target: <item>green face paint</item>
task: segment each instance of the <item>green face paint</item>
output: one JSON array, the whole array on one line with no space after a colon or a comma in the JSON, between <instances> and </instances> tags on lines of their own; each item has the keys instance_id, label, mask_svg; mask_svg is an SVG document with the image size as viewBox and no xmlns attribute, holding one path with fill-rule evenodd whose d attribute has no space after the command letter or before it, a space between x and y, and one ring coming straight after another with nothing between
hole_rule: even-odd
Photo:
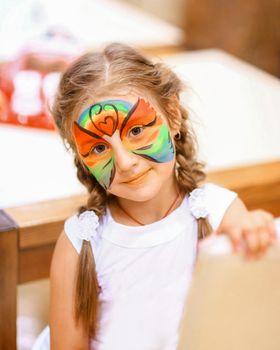
<instances>
[{"instance_id":1,"label":"green face paint","mask_svg":"<svg viewBox=\"0 0 280 350\"><path fill-rule=\"evenodd\" d=\"M85 110L73 125L73 130L74 136L79 152L82 157L84 162L90 171L104 188L109 188L114 178L115 172L115 165L114 152L110 143L110 139L118 129L120 139L127 151L145 158L152 162L163 163L173 160L174 156L174 149L171 140L168 126L162 117L146 102L141 98L133 105L130 101L116 100L108 100L97 103Z\"/></svg>"}]
</instances>

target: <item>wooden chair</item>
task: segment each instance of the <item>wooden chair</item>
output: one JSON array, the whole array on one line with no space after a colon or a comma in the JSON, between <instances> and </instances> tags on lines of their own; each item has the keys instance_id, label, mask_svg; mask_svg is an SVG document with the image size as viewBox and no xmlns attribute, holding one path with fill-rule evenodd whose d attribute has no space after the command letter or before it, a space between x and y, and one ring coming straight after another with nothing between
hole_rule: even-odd
<instances>
[{"instance_id":1,"label":"wooden chair","mask_svg":"<svg viewBox=\"0 0 280 350\"><path fill-rule=\"evenodd\" d=\"M0 254L1 258L0 273L0 349L16 349L16 328L17 306L17 285L27 282L43 278L49 277L49 271L52 254L57 239L62 230L65 219L73 214L77 209L81 205L85 202L85 195L44 202L2 210L0 210Z\"/></svg>"}]
</instances>

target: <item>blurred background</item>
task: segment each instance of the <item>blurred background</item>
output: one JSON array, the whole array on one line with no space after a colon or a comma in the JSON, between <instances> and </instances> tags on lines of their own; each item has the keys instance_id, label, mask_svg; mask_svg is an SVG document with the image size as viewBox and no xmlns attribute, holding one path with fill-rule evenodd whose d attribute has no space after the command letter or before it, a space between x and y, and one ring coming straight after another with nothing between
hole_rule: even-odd
<instances>
[{"instance_id":1,"label":"blurred background","mask_svg":"<svg viewBox=\"0 0 280 350\"><path fill-rule=\"evenodd\" d=\"M139 32L146 34L144 23L140 21L141 15L152 20L160 19L182 29L182 39L181 44L190 49L195 49L219 47L278 76L280 72L279 53L280 39L279 26L280 0L249 0L245 2L241 0L128 0L103 1L93 0L70 1L62 0L58 1L50 0L1 0L0 15L1 15L0 34L1 50L0 55L1 59L12 57L24 43L27 39L33 39L51 30L65 31L90 47L95 47L102 43L116 39L129 40L149 47L149 40L154 40L153 44L159 44L154 38L142 37L139 41ZM163 45L169 44L178 45L180 40L169 32L169 36L161 38ZM127 31L130 21L132 32L138 32L132 34ZM113 24L118 24L118 28L112 29ZM129 10L125 5L130 6Z\"/></svg>"},{"instance_id":2,"label":"blurred background","mask_svg":"<svg viewBox=\"0 0 280 350\"><path fill-rule=\"evenodd\" d=\"M55 180L46 179L43 190L41 183L36 188L36 180L32 180L32 187L22 185L40 168L47 165L39 163L30 173L25 172L34 162L34 158L18 157L17 169L22 169L21 182L11 177L13 164L4 150L18 139L33 153L35 145L45 145L49 157L59 153L53 149L50 156L48 146L58 142L53 133L54 127L49 110L61 73L77 56L89 50L99 50L107 43L114 41L126 42L154 57L166 60L182 76L187 72L187 81L199 96L190 106L202 115L213 107L212 120L230 113L228 106L233 105L232 120L242 109L244 114L239 119L246 124L245 116L252 113L253 117L248 122L248 128L244 134L244 143L240 142L240 154L247 154L247 159L235 158L237 144L232 151L232 158L238 164L246 164L257 159L280 159L279 135L280 127L278 114L280 94L280 0L78 0L0 0L0 145L3 168L0 189L0 205L4 208L82 192L82 187L74 180L65 179L65 174L69 169L75 178L73 167L62 151L60 160L51 159L53 167L64 162L64 176L52 195L52 189L57 185L59 174ZM34 282L28 279L17 287L17 343L20 350L30 349L35 338L48 322L48 309L49 289L48 278ZM213 167L222 158L227 166L229 150L222 156L217 154L220 144L215 148L207 144L207 135L201 131L202 153ZM255 122L256 132L270 126L270 131L253 141L247 150L248 131ZM230 94L217 89L220 81L227 88L229 80L235 89L233 95L236 103L227 99ZM216 101L208 94L212 91L220 91ZM229 127L229 133L235 129L223 118L224 128ZM207 82L203 69L212 74ZM198 99L209 102L198 106ZM37 162L45 157L36 153ZM267 111L266 120L263 113L259 111ZM217 100L223 108L219 110ZM253 93L253 87L260 89ZM253 106L249 112L248 103ZM259 153L253 153L259 146ZM236 131L241 129L236 124ZM62 184L66 187L61 192ZM252 70L251 65L258 69ZM22 191L22 196L17 194Z\"/></svg>"},{"instance_id":3,"label":"blurred background","mask_svg":"<svg viewBox=\"0 0 280 350\"><path fill-rule=\"evenodd\" d=\"M53 125L45 101L50 101L59 79L59 74L73 59L86 50L99 49L105 44L114 41L121 41L149 51L153 53L167 53L176 50L197 50L213 48L219 48L278 77L280 76L280 0L249 0L245 2L240 0L107 0L56 1L52 0L1 0L0 13L1 17L0 30L0 121L5 122L52 129ZM29 81L28 88L24 82Z\"/></svg>"}]
</instances>

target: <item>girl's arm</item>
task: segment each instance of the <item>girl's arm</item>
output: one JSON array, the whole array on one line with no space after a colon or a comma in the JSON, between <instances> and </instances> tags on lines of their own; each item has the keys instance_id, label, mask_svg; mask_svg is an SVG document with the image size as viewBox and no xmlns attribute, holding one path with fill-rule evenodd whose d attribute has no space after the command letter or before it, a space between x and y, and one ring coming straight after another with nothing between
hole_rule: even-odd
<instances>
[{"instance_id":1,"label":"girl's arm","mask_svg":"<svg viewBox=\"0 0 280 350\"><path fill-rule=\"evenodd\" d=\"M223 233L228 235L232 242L234 250L237 251L243 248L248 256L253 258L262 255L266 250L276 239L276 230L273 216L269 213L263 210L248 211L243 202L238 198L236 198L227 210L220 225L216 231L216 233Z\"/></svg>"},{"instance_id":2,"label":"girl's arm","mask_svg":"<svg viewBox=\"0 0 280 350\"><path fill-rule=\"evenodd\" d=\"M64 232L62 232L57 242L51 264L50 281L50 318L51 350L59 350L63 349L72 350L89 350L89 338L80 325L76 325L74 315L74 306L75 284L76 272L78 261L78 254Z\"/></svg>"}]
</instances>

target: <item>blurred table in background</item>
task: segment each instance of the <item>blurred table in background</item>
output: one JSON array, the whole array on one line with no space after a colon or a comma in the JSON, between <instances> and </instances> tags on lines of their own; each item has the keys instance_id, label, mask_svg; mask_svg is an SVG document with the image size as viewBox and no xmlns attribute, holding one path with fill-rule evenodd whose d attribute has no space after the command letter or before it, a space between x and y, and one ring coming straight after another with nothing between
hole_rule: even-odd
<instances>
[{"instance_id":1,"label":"blurred table in background","mask_svg":"<svg viewBox=\"0 0 280 350\"><path fill-rule=\"evenodd\" d=\"M276 215L280 216L280 117L279 113L280 103L280 80L241 60L220 50L200 50L167 56L163 58L186 84L186 91L181 98L190 112L190 117L197 135L200 151L200 158L207 162L208 181L213 181L236 191L250 209L261 207L270 211Z\"/></svg>"},{"instance_id":2,"label":"blurred table in background","mask_svg":"<svg viewBox=\"0 0 280 350\"><path fill-rule=\"evenodd\" d=\"M50 0L24 1L16 0L13 2L7 1L3 3L0 9L1 20L0 27L0 40L1 44L0 53L0 61L11 58L27 42L31 41L51 31L59 31L68 34L72 37L87 49L98 49L108 43L115 42L122 42L149 50L164 52L167 50L178 50L184 41L185 34L181 29L155 16L141 10L137 7L121 1L111 0L83 0L70 2L66 0Z\"/></svg>"},{"instance_id":3,"label":"blurred table in background","mask_svg":"<svg viewBox=\"0 0 280 350\"><path fill-rule=\"evenodd\" d=\"M0 14L2 20L0 24L0 123L38 127L49 129L54 128L49 110L59 79L60 73L74 60L83 53L89 50L98 50L106 44L117 41L127 43L146 51L156 53L177 52L182 49L181 45L184 35L182 30L156 17L142 11L136 7L119 1L109 0L82 0L78 2L35 0L15 0L13 4L5 0L1 3Z\"/></svg>"},{"instance_id":4,"label":"blurred table in background","mask_svg":"<svg viewBox=\"0 0 280 350\"><path fill-rule=\"evenodd\" d=\"M179 74L189 87L182 97L183 102L191 111L191 117L201 145L200 158L208 163L208 180L235 190L250 208L263 207L270 210L276 215L280 215L280 143L279 139L280 119L278 115L280 96L280 81L220 51L207 50L194 53L183 53L161 57ZM1 256L0 275L1 283L0 318L7 320L1 327L0 348L16 349L16 292L18 284L41 278L48 277L50 260L56 240L62 229L64 220L75 212L79 206L85 202L86 196L76 177L70 154L67 154L62 143L56 134L46 131L0 125L0 149L1 161L0 202L3 209L0 214L0 252Z\"/></svg>"}]
</instances>

